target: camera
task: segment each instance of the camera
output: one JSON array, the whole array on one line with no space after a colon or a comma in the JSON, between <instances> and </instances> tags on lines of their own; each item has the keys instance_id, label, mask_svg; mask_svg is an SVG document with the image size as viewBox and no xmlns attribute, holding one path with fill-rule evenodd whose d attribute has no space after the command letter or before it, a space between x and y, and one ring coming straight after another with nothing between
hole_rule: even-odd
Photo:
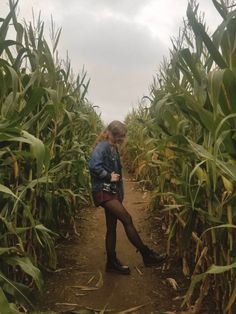
<instances>
[{"instance_id":1,"label":"camera","mask_svg":"<svg viewBox=\"0 0 236 314\"><path fill-rule=\"evenodd\" d=\"M103 183L103 191L105 191L113 194L117 194L117 187L115 183Z\"/></svg>"}]
</instances>

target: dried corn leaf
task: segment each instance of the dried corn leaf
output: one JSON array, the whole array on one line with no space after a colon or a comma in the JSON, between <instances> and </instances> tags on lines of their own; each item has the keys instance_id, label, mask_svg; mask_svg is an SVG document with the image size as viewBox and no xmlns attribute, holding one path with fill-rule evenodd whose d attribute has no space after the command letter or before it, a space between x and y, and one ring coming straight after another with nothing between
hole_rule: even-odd
<instances>
[{"instance_id":1,"label":"dried corn leaf","mask_svg":"<svg viewBox=\"0 0 236 314\"><path fill-rule=\"evenodd\" d=\"M83 291L94 291L100 289L103 285L103 277L101 272L99 272L99 278L96 284L95 285L95 286L84 285L70 286L71 288L75 288L79 289ZM94 280L95 276L93 276L88 280L87 284L91 283L92 280Z\"/></svg>"},{"instance_id":2,"label":"dried corn leaf","mask_svg":"<svg viewBox=\"0 0 236 314\"><path fill-rule=\"evenodd\" d=\"M99 277L98 281L95 286L97 287L95 288L101 288L103 285L103 277L101 272L99 270Z\"/></svg>"},{"instance_id":3,"label":"dried corn leaf","mask_svg":"<svg viewBox=\"0 0 236 314\"><path fill-rule=\"evenodd\" d=\"M182 259L183 264L182 268L183 274L187 277L189 277L190 273L190 270L187 262L186 257L183 257L183 261Z\"/></svg>"},{"instance_id":4,"label":"dried corn leaf","mask_svg":"<svg viewBox=\"0 0 236 314\"><path fill-rule=\"evenodd\" d=\"M94 308L86 307L86 309L95 311L95 313L102 314L104 312L104 308L102 309ZM114 312L114 309L105 309L105 312Z\"/></svg>"},{"instance_id":5,"label":"dried corn leaf","mask_svg":"<svg viewBox=\"0 0 236 314\"><path fill-rule=\"evenodd\" d=\"M79 285L77 286L70 286L71 288L75 288L80 289L84 291L91 291L98 290L98 287L91 287L83 285Z\"/></svg>"},{"instance_id":6,"label":"dried corn leaf","mask_svg":"<svg viewBox=\"0 0 236 314\"><path fill-rule=\"evenodd\" d=\"M88 280L87 284L90 284L93 280L95 277L95 275L93 276Z\"/></svg>"},{"instance_id":7,"label":"dried corn leaf","mask_svg":"<svg viewBox=\"0 0 236 314\"><path fill-rule=\"evenodd\" d=\"M144 304L142 305L141 305L127 309L117 313L118 314L135 313L133 312L139 309L142 308L148 304Z\"/></svg>"},{"instance_id":8,"label":"dried corn leaf","mask_svg":"<svg viewBox=\"0 0 236 314\"><path fill-rule=\"evenodd\" d=\"M178 296L174 298L171 300L176 301L184 299L185 296Z\"/></svg>"},{"instance_id":9,"label":"dried corn leaf","mask_svg":"<svg viewBox=\"0 0 236 314\"><path fill-rule=\"evenodd\" d=\"M142 276L143 274L140 269L136 266L135 267L135 268L140 275Z\"/></svg>"},{"instance_id":10,"label":"dried corn leaf","mask_svg":"<svg viewBox=\"0 0 236 314\"><path fill-rule=\"evenodd\" d=\"M175 279L171 278L167 278L166 280L174 290L178 290L179 288L178 284Z\"/></svg>"},{"instance_id":11,"label":"dried corn leaf","mask_svg":"<svg viewBox=\"0 0 236 314\"><path fill-rule=\"evenodd\" d=\"M79 306L79 304L75 303L55 303L55 305L60 306L71 306L76 307L74 306Z\"/></svg>"}]
</instances>

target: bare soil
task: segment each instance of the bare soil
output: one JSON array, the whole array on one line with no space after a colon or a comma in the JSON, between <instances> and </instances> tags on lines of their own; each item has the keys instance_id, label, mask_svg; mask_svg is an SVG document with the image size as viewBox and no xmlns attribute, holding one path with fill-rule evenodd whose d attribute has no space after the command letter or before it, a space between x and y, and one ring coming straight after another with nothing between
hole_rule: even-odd
<instances>
[{"instance_id":1,"label":"bare soil","mask_svg":"<svg viewBox=\"0 0 236 314\"><path fill-rule=\"evenodd\" d=\"M83 308L85 313L121 313L145 314L164 313L168 314L183 313L180 306L189 283L182 273L181 264L170 256L167 263L157 268L145 268L140 255L128 241L122 225L118 222L117 247L117 254L120 260L131 267L131 275L127 276L105 272L105 220L103 208L85 208L80 212L76 222L76 228L79 235L71 235L58 245L58 267L55 272L46 274L44 291L42 295L37 297L37 311L64 313L80 313ZM125 182L126 195L124 204L133 217L134 223L144 242L159 252L165 252L167 237L163 225L161 216L154 214L147 210L147 193L135 188L136 183L128 178ZM174 289L175 281L178 286ZM215 313L203 311L202 313Z\"/></svg>"}]
</instances>

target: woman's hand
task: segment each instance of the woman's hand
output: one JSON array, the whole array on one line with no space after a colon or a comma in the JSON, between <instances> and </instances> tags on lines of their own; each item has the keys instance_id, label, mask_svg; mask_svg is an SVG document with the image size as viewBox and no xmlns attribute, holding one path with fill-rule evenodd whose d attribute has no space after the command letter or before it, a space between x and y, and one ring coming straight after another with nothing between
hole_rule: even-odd
<instances>
[{"instance_id":1,"label":"woman's hand","mask_svg":"<svg viewBox=\"0 0 236 314\"><path fill-rule=\"evenodd\" d=\"M111 182L116 182L120 180L120 175L114 172L112 172L111 175Z\"/></svg>"}]
</instances>

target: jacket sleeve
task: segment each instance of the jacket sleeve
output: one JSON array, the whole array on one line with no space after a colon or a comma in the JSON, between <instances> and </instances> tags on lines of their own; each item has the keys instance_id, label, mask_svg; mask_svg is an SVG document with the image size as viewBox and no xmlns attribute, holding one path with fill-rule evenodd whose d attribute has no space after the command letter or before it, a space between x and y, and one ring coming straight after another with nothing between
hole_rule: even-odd
<instances>
[{"instance_id":1,"label":"jacket sleeve","mask_svg":"<svg viewBox=\"0 0 236 314\"><path fill-rule=\"evenodd\" d=\"M121 163L119 151L117 149L118 159L118 164L120 176L119 187L120 192L120 196L123 202L124 196L124 188L122 172L122 165Z\"/></svg>"},{"instance_id":2,"label":"jacket sleeve","mask_svg":"<svg viewBox=\"0 0 236 314\"><path fill-rule=\"evenodd\" d=\"M106 181L110 182L111 178L111 173L110 173L105 169L104 168L104 148L100 145L98 144L95 148L92 153L91 159L89 161L89 169L91 174L100 179L104 179Z\"/></svg>"}]
</instances>

